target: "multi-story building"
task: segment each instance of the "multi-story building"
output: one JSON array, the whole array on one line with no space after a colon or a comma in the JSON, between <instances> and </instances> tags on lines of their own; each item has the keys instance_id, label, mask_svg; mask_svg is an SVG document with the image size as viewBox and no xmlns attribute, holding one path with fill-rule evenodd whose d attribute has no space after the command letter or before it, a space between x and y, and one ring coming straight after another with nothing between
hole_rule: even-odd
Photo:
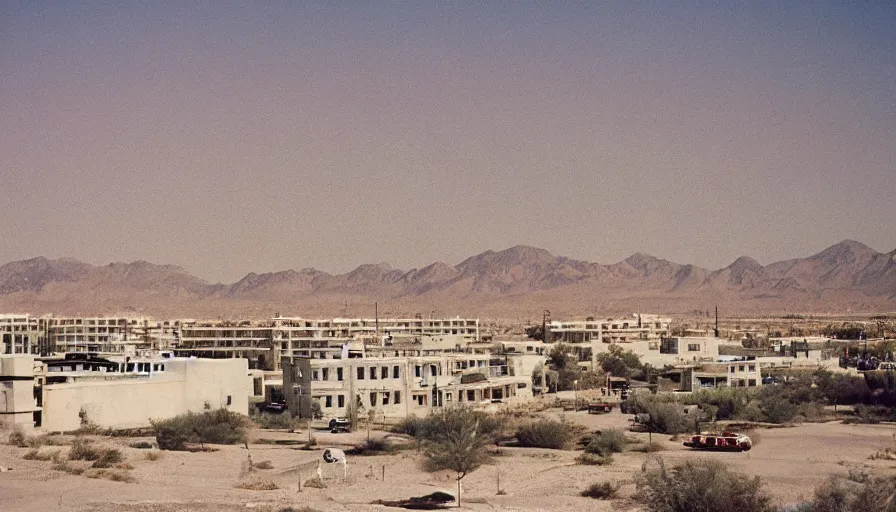
<instances>
[{"instance_id":1,"label":"multi-story building","mask_svg":"<svg viewBox=\"0 0 896 512\"><path fill-rule=\"evenodd\" d=\"M652 314L634 313L631 318L607 319L590 319L583 321L553 321L549 323L550 341L570 343L586 343L599 339L606 343L622 343L633 341L657 340L668 335L671 322L671 318Z\"/></svg>"},{"instance_id":2,"label":"multi-story building","mask_svg":"<svg viewBox=\"0 0 896 512\"><path fill-rule=\"evenodd\" d=\"M356 413L383 419L402 418L412 414L424 415L432 410L456 404L486 408L502 403L513 403L532 397L532 376L519 373L524 366L508 357L496 357L488 353L479 353L474 349L457 352L426 354L421 351L403 351L396 355L390 352L367 352L359 347L349 348L349 358L308 359L310 371L310 392L325 417L349 416L352 407L356 407Z\"/></svg>"},{"instance_id":3,"label":"multi-story building","mask_svg":"<svg viewBox=\"0 0 896 512\"><path fill-rule=\"evenodd\" d=\"M45 350L46 338L45 330L40 319L26 314L0 314L0 354L35 354Z\"/></svg>"},{"instance_id":4,"label":"multi-story building","mask_svg":"<svg viewBox=\"0 0 896 512\"><path fill-rule=\"evenodd\" d=\"M152 335L157 326L144 317L47 317L42 319L46 324L49 342L56 352L65 352L69 353L86 352L108 354L124 354L138 350L146 350L155 348Z\"/></svg>"}]
</instances>

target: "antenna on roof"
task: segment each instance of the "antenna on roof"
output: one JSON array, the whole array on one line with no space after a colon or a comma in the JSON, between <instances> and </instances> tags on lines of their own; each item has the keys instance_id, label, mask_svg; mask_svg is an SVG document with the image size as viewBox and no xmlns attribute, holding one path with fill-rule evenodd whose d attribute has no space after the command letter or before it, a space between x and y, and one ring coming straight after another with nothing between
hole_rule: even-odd
<instances>
[{"instance_id":1,"label":"antenna on roof","mask_svg":"<svg viewBox=\"0 0 896 512\"><path fill-rule=\"evenodd\" d=\"M719 333L718 314L718 306L715 306L715 318L714 331L714 335L717 339L719 337Z\"/></svg>"}]
</instances>

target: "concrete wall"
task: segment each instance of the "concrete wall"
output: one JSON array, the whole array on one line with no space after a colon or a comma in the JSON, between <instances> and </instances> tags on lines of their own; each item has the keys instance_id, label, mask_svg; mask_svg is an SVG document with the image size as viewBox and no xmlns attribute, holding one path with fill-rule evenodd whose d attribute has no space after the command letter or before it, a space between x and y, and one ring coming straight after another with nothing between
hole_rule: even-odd
<instances>
[{"instance_id":1,"label":"concrete wall","mask_svg":"<svg viewBox=\"0 0 896 512\"><path fill-rule=\"evenodd\" d=\"M49 431L70 431L80 427L82 409L86 420L103 427L120 428L148 427L151 419L164 419L191 411L200 412L206 409L226 408L247 415L252 384L246 359L173 359L166 362L166 373L147 378L113 378L109 380L87 380L71 383L46 385L44 389L44 409L43 428Z\"/></svg>"},{"instance_id":2,"label":"concrete wall","mask_svg":"<svg viewBox=\"0 0 896 512\"><path fill-rule=\"evenodd\" d=\"M14 429L29 430L33 428L34 420L34 412L38 410L34 396L34 357L29 355L5 355L0 358L0 429Z\"/></svg>"}]
</instances>

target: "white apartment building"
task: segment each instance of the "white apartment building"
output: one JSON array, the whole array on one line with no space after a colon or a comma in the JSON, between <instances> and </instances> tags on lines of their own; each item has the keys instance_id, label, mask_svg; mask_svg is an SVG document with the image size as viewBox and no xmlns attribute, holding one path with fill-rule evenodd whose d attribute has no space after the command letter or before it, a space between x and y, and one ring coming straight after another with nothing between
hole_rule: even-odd
<instances>
[{"instance_id":1,"label":"white apartment building","mask_svg":"<svg viewBox=\"0 0 896 512\"><path fill-rule=\"evenodd\" d=\"M500 404L515 403L532 397L531 374L518 373L524 366L521 362L494 356L487 353L462 352L428 355L379 355L341 359L310 359L312 398L318 402L325 417L338 417L347 415L352 399L362 415L371 414L376 418L389 419L405 418L409 415L425 415L434 409L459 404L480 408L493 408Z\"/></svg>"},{"instance_id":2,"label":"white apartment building","mask_svg":"<svg viewBox=\"0 0 896 512\"><path fill-rule=\"evenodd\" d=\"M583 321L552 321L549 325L551 341L569 343L587 343L599 338L606 343L622 343L640 340L656 340L668 336L671 322L671 318L653 314L635 313L629 318L590 319Z\"/></svg>"},{"instance_id":3,"label":"white apartment building","mask_svg":"<svg viewBox=\"0 0 896 512\"><path fill-rule=\"evenodd\" d=\"M43 327L39 319L26 314L0 314L0 354L29 354L38 353L42 342L46 339Z\"/></svg>"},{"instance_id":4,"label":"white apartment building","mask_svg":"<svg viewBox=\"0 0 896 512\"><path fill-rule=\"evenodd\" d=\"M151 324L149 319L144 317L45 317L48 339L55 352L87 352L109 354L127 354L139 349L147 349L154 348L152 335L156 324Z\"/></svg>"}]
</instances>

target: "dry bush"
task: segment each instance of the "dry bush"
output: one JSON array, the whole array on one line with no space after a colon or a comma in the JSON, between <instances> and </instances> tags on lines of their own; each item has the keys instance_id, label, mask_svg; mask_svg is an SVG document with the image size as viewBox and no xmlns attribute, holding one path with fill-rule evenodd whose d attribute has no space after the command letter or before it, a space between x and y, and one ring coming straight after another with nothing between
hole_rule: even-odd
<instances>
[{"instance_id":1,"label":"dry bush","mask_svg":"<svg viewBox=\"0 0 896 512\"><path fill-rule=\"evenodd\" d=\"M137 441L139 442L134 442L129 444L128 446L135 449L151 449L155 447L152 443L145 441Z\"/></svg>"},{"instance_id":2,"label":"dry bush","mask_svg":"<svg viewBox=\"0 0 896 512\"><path fill-rule=\"evenodd\" d=\"M93 467L100 468L107 468L117 463L123 462L124 458L121 451L115 448L102 448L83 438L76 438L72 445L68 455L68 460L78 460L95 461Z\"/></svg>"},{"instance_id":3,"label":"dry bush","mask_svg":"<svg viewBox=\"0 0 896 512\"><path fill-rule=\"evenodd\" d=\"M122 463L124 458L120 450L112 448L105 448L100 450L100 456L94 462L91 467L96 468L109 468Z\"/></svg>"},{"instance_id":4,"label":"dry bush","mask_svg":"<svg viewBox=\"0 0 896 512\"><path fill-rule=\"evenodd\" d=\"M516 432L516 436L519 446L524 447L544 448L553 449L565 449L570 447L581 430L581 427L564 420L559 421L549 420L538 420L521 425Z\"/></svg>"},{"instance_id":5,"label":"dry bush","mask_svg":"<svg viewBox=\"0 0 896 512\"><path fill-rule=\"evenodd\" d=\"M611 455L602 455L591 453L583 453L576 458L576 463L583 465L592 465L603 466L612 464L613 460Z\"/></svg>"},{"instance_id":6,"label":"dry bush","mask_svg":"<svg viewBox=\"0 0 896 512\"><path fill-rule=\"evenodd\" d=\"M256 479L242 482L236 485L237 488L248 490L259 491L264 491L275 490L279 488L274 482L269 480L264 480Z\"/></svg>"},{"instance_id":7,"label":"dry bush","mask_svg":"<svg viewBox=\"0 0 896 512\"><path fill-rule=\"evenodd\" d=\"M33 460L44 461L57 460L60 455L60 451L56 450L51 452L41 452L37 449L30 449L22 458L26 460Z\"/></svg>"},{"instance_id":8,"label":"dry bush","mask_svg":"<svg viewBox=\"0 0 896 512\"><path fill-rule=\"evenodd\" d=\"M118 482L132 483L136 480L126 471L95 468L91 468L83 471L83 476L93 479L105 479Z\"/></svg>"},{"instance_id":9,"label":"dry bush","mask_svg":"<svg viewBox=\"0 0 896 512\"><path fill-rule=\"evenodd\" d=\"M591 440L585 448L585 452L605 456L614 453L621 453L626 450L627 442L624 434L620 430L610 429L597 434L591 438Z\"/></svg>"},{"instance_id":10,"label":"dry bush","mask_svg":"<svg viewBox=\"0 0 896 512\"><path fill-rule=\"evenodd\" d=\"M80 475L84 473L84 469L70 465L65 461L61 460L57 460L52 467L53 470L60 471L70 474L75 475Z\"/></svg>"},{"instance_id":11,"label":"dry bush","mask_svg":"<svg viewBox=\"0 0 896 512\"><path fill-rule=\"evenodd\" d=\"M18 447L28 447L27 438L22 432L17 430L11 433L8 438L7 443L10 445Z\"/></svg>"},{"instance_id":12,"label":"dry bush","mask_svg":"<svg viewBox=\"0 0 896 512\"><path fill-rule=\"evenodd\" d=\"M619 486L609 482L602 482L593 484L581 492L581 496L597 499L608 500L614 499L618 497Z\"/></svg>"},{"instance_id":13,"label":"dry bush","mask_svg":"<svg viewBox=\"0 0 896 512\"><path fill-rule=\"evenodd\" d=\"M315 477L309 479L305 481L303 485L306 487L322 489L327 487L326 485L319 477L315 476Z\"/></svg>"},{"instance_id":14,"label":"dry bush","mask_svg":"<svg viewBox=\"0 0 896 512\"><path fill-rule=\"evenodd\" d=\"M144 456L145 460L152 461L156 461L162 458L163 454L159 451L149 451L144 454Z\"/></svg>"},{"instance_id":15,"label":"dry bush","mask_svg":"<svg viewBox=\"0 0 896 512\"><path fill-rule=\"evenodd\" d=\"M733 471L721 462L712 460L696 461L687 461L668 470L661 458L656 458L656 468L644 471L638 482L638 497L649 512L690 512L697 510L704 512L728 512L735 510L742 512L775 512L770 496L762 490L760 477L750 478Z\"/></svg>"},{"instance_id":16,"label":"dry bush","mask_svg":"<svg viewBox=\"0 0 896 512\"><path fill-rule=\"evenodd\" d=\"M816 490L813 501L805 505L806 509L815 512L832 512L851 511L874 512L892 512L896 507L896 480L892 477L873 477L869 476L864 483L847 482L836 478L832 478Z\"/></svg>"},{"instance_id":17,"label":"dry bush","mask_svg":"<svg viewBox=\"0 0 896 512\"><path fill-rule=\"evenodd\" d=\"M296 428L297 421L287 412L277 414L266 412L255 414L249 417L260 429L269 429L292 430Z\"/></svg>"},{"instance_id":18,"label":"dry bush","mask_svg":"<svg viewBox=\"0 0 896 512\"><path fill-rule=\"evenodd\" d=\"M398 451L397 447L389 443L387 440L379 438L372 438L346 452L352 455L371 456L387 454L393 454Z\"/></svg>"},{"instance_id":19,"label":"dry bush","mask_svg":"<svg viewBox=\"0 0 896 512\"><path fill-rule=\"evenodd\" d=\"M186 413L166 420L150 421L156 433L156 440L160 449L167 450L186 450L188 443L238 444L245 443L247 439L247 430L251 424L247 416L224 409L199 413Z\"/></svg>"},{"instance_id":20,"label":"dry bush","mask_svg":"<svg viewBox=\"0 0 896 512\"><path fill-rule=\"evenodd\" d=\"M273 464L269 461L261 461L261 462L254 464L253 467L257 469L267 470L269 469L273 469Z\"/></svg>"}]
</instances>

